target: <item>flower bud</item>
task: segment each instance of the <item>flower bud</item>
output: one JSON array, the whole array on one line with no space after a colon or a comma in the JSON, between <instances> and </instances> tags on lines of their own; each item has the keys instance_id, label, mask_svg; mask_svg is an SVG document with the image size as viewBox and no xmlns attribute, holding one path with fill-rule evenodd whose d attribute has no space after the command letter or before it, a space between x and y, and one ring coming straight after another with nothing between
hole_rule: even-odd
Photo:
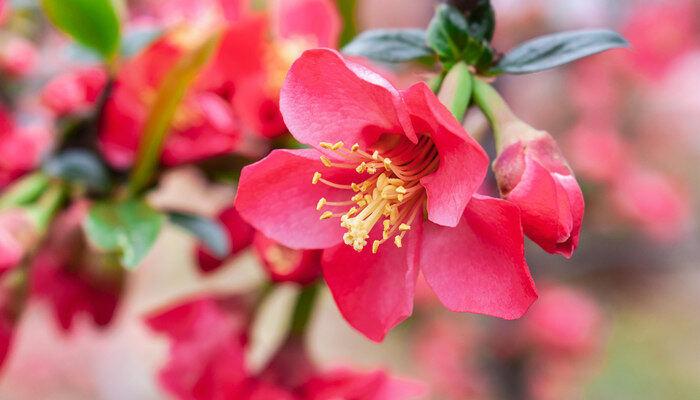
<instances>
[{"instance_id":1,"label":"flower bud","mask_svg":"<svg viewBox=\"0 0 700 400\"><path fill-rule=\"evenodd\" d=\"M538 131L521 122L507 128L502 132L504 141L510 143L499 149L499 155L492 165L502 197L520 206L524 233L546 251L570 257L578 245L580 231L584 209L584 199L580 188L570 168L563 157L554 139L544 131Z\"/></svg>"}]
</instances>

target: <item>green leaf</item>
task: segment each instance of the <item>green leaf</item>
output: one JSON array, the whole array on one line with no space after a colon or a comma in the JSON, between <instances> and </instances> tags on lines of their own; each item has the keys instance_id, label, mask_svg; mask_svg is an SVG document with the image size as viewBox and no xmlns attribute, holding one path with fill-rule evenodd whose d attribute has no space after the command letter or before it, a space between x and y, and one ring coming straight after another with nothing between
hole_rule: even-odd
<instances>
[{"instance_id":1,"label":"green leaf","mask_svg":"<svg viewBox=\"0 0 700 400\"><path fill-rule=\"evenodd\" d=\"M525 74L553 68L609 49L627 47L629 43L620 35L614 31L601 29L593 30L580 30L564 32L539 37L525 42L509 52L503 57L492 72L496 73Z\"/></svg>"},{"instance_id":2,"label":"green leaf","mask_svg":"<svg viewBox=\"0 0 700 400\"><path fill-rule=\"evenodd\" d=\"M132 194L136 193L147 185L159 161L163 145L168 134L171 122L190 85L204 66L216 48L221 34L217 33L209 37L200 44L184 54L165 76L157 91L155 98L145 121L137 156L129 183L129 189Z\"/></svg>"},{"instance_id":3,"label":"green leaf","mask_svg":"<svg viewBox=\"0 0 700 400\"><path fill-rule=\"evenodd\" d=\"M93 204L87 217L84 222L84 227L90 241L99 248L105 251L119 253L121 263L128 268L134 268L140 263L156 241L164 220L164 216L153 209L141 200L132 199L122 202L101 202Z\"/></svg>"},{"instance_id":4,"label":"green leaf","mask_svg":"<svg viewBox=\"0 0 700 400\"><path fill-rule=\"evenodd\" d=\"M79 43L97 52L106 60L111 60L119 48L120 36L120 20L112 0L41 0L42 7L51 22L59 29L70 36Z\"/></svg>"},{"instance_id":5,"label":"green leaf","mask_svg":"<svg viewBox=\"0 0 700 400\"><path fill-rule=\"evenodd\" d=\"M339 40L341 47L350 42L357 34L357 20L356 16L357 10L357 0L336 0L336 7L342 20L342 29Z\"/></svg>"},{"instance_id":6,"label":"green leaf","mask_svg":"<svg viewBox=\"0 0 700 400\"><path fill-rule=\"evenodd\" d=\"M438 55L442 60L455 62L461 58L463 50L469 39L469 31L467 21L462 13L458 10L446 4L440 4L437 8L436 12L429 25L427 31L427 43Z\"/></svg>"},{"instance_id":7,"label":"green leaf","mask_svg":"<svg viewBox=\"0 0 700 400\"><path fill-rule=\"evenodd\" d=\"M99 192L104 192L109 189L110 184L110 180L108 172L105 166L95 154L85 150L68 150L50 158L43 164L43 170L47 175L57 177L70 182L81 184L91 190Z\"/></svg>"},{"instance_id":8,"label":"green leaf","mask_svg":"<svg viewBox=\"0 0 700 400\"><path fill-rule=\"evenodd\" d=\"M419 59L434 56L434 52L426 44L426 32L420 29L378 29L363 32L359 35L351 42L342 49L343 54L354 56L362 56L377 61L391 63L405 62Z\"/></svg>"},{"instance_id":9,"label":"green leaf","mask_svg":"<svg viewBox=\"0 0 700 400\"><path fill-rule=\"evenodd\" d=\"M230 252L230 245L228 235L222 224L210 218L197 215L172 212L168 214L171 222L187 230L200 239L203 244L218 258L225 258Z\"/></svg>"}]
</instances>

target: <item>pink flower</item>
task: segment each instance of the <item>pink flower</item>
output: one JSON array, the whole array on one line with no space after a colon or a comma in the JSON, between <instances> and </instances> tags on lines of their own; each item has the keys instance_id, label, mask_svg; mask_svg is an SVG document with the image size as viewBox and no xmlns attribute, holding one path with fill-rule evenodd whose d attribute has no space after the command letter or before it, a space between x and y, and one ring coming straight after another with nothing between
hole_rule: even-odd
<instances>
[{"instance_id":1,"label":"pink flower","mask_svg":"<svg viewBox=\"0 0 700 400\"><path fill-rule=\"evenodd\" d=\"M120 298L123 277L120 269L113 265L107 265L88 249L82 230L81 224L87 213L89 206L87 202L79 202L57 217L50 230L46 241L32 261L31 272L31 294L49 301L54 311L55 316L63 330L69 331L75 318L84 313L90 315L97 326L104 326L111 322Z\"/></svg>"},{"instance_id":2,"label":"pink flower","mask_svg":"<svg viewBox=\"0 0 700 400\"><path fill-rule=\"evenodd\" d=\"M103 89L107 79L107 74L101 67L84 67L56 76L46 84L41 94L41 101L45 105L58 116L63 116L71 114L82 113L88 111L90 107L94 105L98 99L100 93Z\"/></svg>"},{"instance_id":3,"label":"pink flower","mask_svg":"<svg viewBox=\"0 0 700 400\"><path fill-rule=\"evenodd\" d=\"M621 171L625 170L629 160L627 145L617 131L610 124L583 120L569 133L566 149L570 156L569 158L574 168L581 177L596 182L608 183L618 179Z\"/></svg>"},{"instance_id":4,"label":"pink flower","mask_svg":"<svg viewBox=\"0 0 700 400\"><path fill-rule=\"evenodd\" d=\"M567 287L549 287L541 291L540 299L532 308L526 317L522 321L522 333L530 345L543 352L563 353L569 355L589 355L600 345L602 322L601 312L595 301L584 293Z\"/></svg>"},{"instance_id":5,"label":"pink flower","mask_svg":"<svg viewBox=\"0 0 700 400\"><path fill-rule=\"evenodd\" d=\"M648 78L655 79L663 77L668 69L675 60L698 45L698 25L695 16L698 10L694 2L686 0L676 0L644 3L635 8L622 29L622 33L631 43L632 51L627 52L631 64L630 68L632 73L641 73Z\"/></svg>"},{"instance_id":6,"label":"pink flower","mask_svg":"<svg viewBox=\"0 0 700 400\"><path fill-rule=\"evenodd\" d=\"M51 143L51 130L44 122L30 122L18 126L4 108L0 105L0 188L10 183L39 164L43 155Z\"/></svg>"},{"instance_id":7,"label":"pink flower","mask_svg":"<svg viewBox=\"0 0 700 400\"><path fill-rule=\"evenodd\" d=\"M378 371L367 373L360 373L346 369L339 369L323 373L310 379L303 387L303 395L301 399L310 400L356 399L361 400L407 400L417 398L425 393L425 388L417 382L390 377L385 371Z\"/></svg>"},{"instance_id":8,"label":"pink flower","mask_svg":"<svg viewBox=\"0 0 700 400\"><path fill-rule=\"evenodd\" d=\"M256 252L271 280L275 282L294 282L304 285L312 282L321 276L321 260L322 252L319 250L304 250L292 249L278 243L266 237L260 233L255 236L254 245Z\"/></svg>"},{"instance_id":9,"label":"pink flower","mask_svg":"<svg viewBox=\"0 0 700 400\"><path fill-rule=\"evenodd\" d=\"M146 322L151 329L165 334L171 339L170 358L159 374L159 380L168 391L179 399L205 400L226 399L247 399L243 394L247 389L249 375L245 365L244 355L249 318L246 304L239 298L218 299L210 298L202 298L189 301L170 309L155 313L147 318Z\"/></svg>"},{"instance_id":10,"label":"pink flower","mask_svg":"<svg viewBox=\"0 0 700 400\"><path fill-rule=\"evenodd\" d=\"M228 259L236 255L247 248L253 241L255 230L245 221L240 216L238 212L235 208L231 207L223 210L218 216L219 222L223 225L227 232L230 249L228 256L223 259L219 258L213 254L204 245L199 245L196 250L196 255L199 268L203 272L210 272L219 268Z\"/></svg>"},{"instance_id":11,"label":"pink flower","mask_svg":"<svg viewBox=\"0 0 700 400\"><path fill-rule=\"evenodd\" d=\"M30 73L35 66L37 58L37 51L33 43L19 36L12 36L1 41L0 44L0 68L3 72L15 77L22 77Z\"/></svg>"},{"instance_id":12,"label":"pink flower","mask_svg":"<svg viewBox=\"0 0 700 400\"><path fill-rule=\"evenodd\" d=\"M526 235L546 251L570 257L578 245L584 209L584 199L576 179L553 138L544 131L538 131L517 120L510 128L503 130L503 138L498 147L499 154L492 167L502 196L519 207L521 211L523 229Z\"/></svg>"},{"instance_id":13,"label":"pink flower","mask_svg":"<svg viewBox=\"0 0 700 400\"><path fill-rule=\"evenodd\" d=\"M281 108L287 125L296 139L315 148L302 150L276 150L263 160L248 166L242 172L236 206L243 218L269 238L293 249L325 249L322 259L324 276L342 313L351 325L373 340L380 341L390 329L411 314L416 277L420 270L442 302L451 310L484 313L505 318L518 318L537 297L523 254L523 240L518 208L506 201L474 194L485 176L488 160L484 152L422 82L401 93L382 77L328 49L307 50L292 67L281 93Z\"/></svg>"},{"instance_id":14,"label":"pink flower","mask_svg":"<svg viewBox=\"0 0 700 400\"><path fill-rule=\"evenodd\" d=\"M13 269L18 266L25 256L37 242L39 238L39 233L36 224L25 210L19 209L11 209L0 213L0 276Z\"/></svg>"},{"instance_id":15,"label":"pink flower","mask_svg":"<svg viewBox=\"0 0 700 400\"><path fill-rule=\"evenodd\" d=\"M625 172L624 177L618 180L611 188L611 199L614 207L620 215L637 224L650 236L654 239L662 241L672 241L688 231L691 213L690 202L687 192L678 184L661 173L639 167L634 166Z\"/></svg>"}]
</instances>

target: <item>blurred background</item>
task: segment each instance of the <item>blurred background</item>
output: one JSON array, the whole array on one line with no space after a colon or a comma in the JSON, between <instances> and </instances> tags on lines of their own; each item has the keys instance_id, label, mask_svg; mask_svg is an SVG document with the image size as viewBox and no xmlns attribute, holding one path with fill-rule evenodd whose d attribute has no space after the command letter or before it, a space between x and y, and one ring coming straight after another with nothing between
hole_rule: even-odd
<instances>
[{"instance_id":1,"label":"blurred background","mask_svg":"<svg viewBox=\"0 0 700 400\"><path fill-rule=\"evenodd\" d=\"M493 0L498 20L494 46L502 52L531 37L566 29L608 27L618 30L632 43L629 49L611 51L550 71L530 75L499 78L496 84L517 114L528 123L555 136L583 187L587 205L580 248L571 260L549 255L528 242L526 255L540 292L540 298L523 320L507 322L479 316L446 312L431 294L418 295L414 316L392 332L382 344L371 343L345 324L326 290L313 317L309 341L313 357L323 366L348 365L366 368L386 367L394 373L429 383L434 399L513 399L526 392L534 399L700 399L700 240L697 219L700 177L700 0L535 0L529 1ZM96 330L86 317L75 319L72 331L64 332L52 318L49 304L32 299L26 309L0 379L0 399L169 399L155 379L169 352L166 338L148 330L143 321L144 314L199 293L237 293L256 288L266 279L253 248L244 251L211 274L201 274L196 266L196 239L168 225L141 266L130 274L115 319L107 329ZM37 99L48 78L79 64L90 65L89 56L50 33L33 0L14 0L1 11L0 66L4 96L21 83L26 97L18 100L32 111L42 107ZM356 32L377 27L426 27L437 1L364 0L338 1L341 12L356 24ZM172 169L155 194L162 201L194 202L212 216L233 200L233 187L209 185L199 171L186 166ZM263 365L279 341L297 289L294 285L281 285L265 301L255 321L248 358L253 367ZM154 1L128 1L124 13L132 13L135 32ZM394 71L398 81L410 83L426 74L416 67ZM493 154L493 145L485 134L483 144ZM346 27L345 39L354 32Z\"/></svg>"}]
</instances>

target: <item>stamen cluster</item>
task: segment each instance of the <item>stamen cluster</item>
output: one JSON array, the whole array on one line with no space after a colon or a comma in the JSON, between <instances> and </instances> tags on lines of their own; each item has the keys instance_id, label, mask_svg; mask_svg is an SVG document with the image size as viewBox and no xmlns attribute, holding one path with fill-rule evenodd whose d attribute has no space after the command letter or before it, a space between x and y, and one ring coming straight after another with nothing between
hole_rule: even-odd
<instances>
[{"instance_id":1,"label":"stamen cluster","mask_svg":"<svg viewBox=\"0 0 700 400\"><path fill-rule=\"evenodd\" d=\"M372 252L377 253L379 246L393 236L393 242L398 248L402 247L402 240L426 202L425 188L420 183L420 179L436 170L439 162L435 146L427 136L423 136L417 144L407 142L386 151L380 148L370 153L361 149L357 143L347 149L342 141L334 144L322 142L321 147L335 153L342 161L333 161L325 155L321 155L321 162L328 168L354 169L363 180L346 185L325 180L321 172L315 172L312 180L313 184L322 183L334 188L350 190L355 193L348 201L331 202L322 197L317 204L317 210L321 211L325 207L351 207L344 212L324 211L320 217L321 220L340 218L341 226L348 230L343 236L344 243L351 246L357 251L362 251L368 243L370 233L376 224L382 219L382 238L372 242Z\"/></svg>"}]
</instances>

